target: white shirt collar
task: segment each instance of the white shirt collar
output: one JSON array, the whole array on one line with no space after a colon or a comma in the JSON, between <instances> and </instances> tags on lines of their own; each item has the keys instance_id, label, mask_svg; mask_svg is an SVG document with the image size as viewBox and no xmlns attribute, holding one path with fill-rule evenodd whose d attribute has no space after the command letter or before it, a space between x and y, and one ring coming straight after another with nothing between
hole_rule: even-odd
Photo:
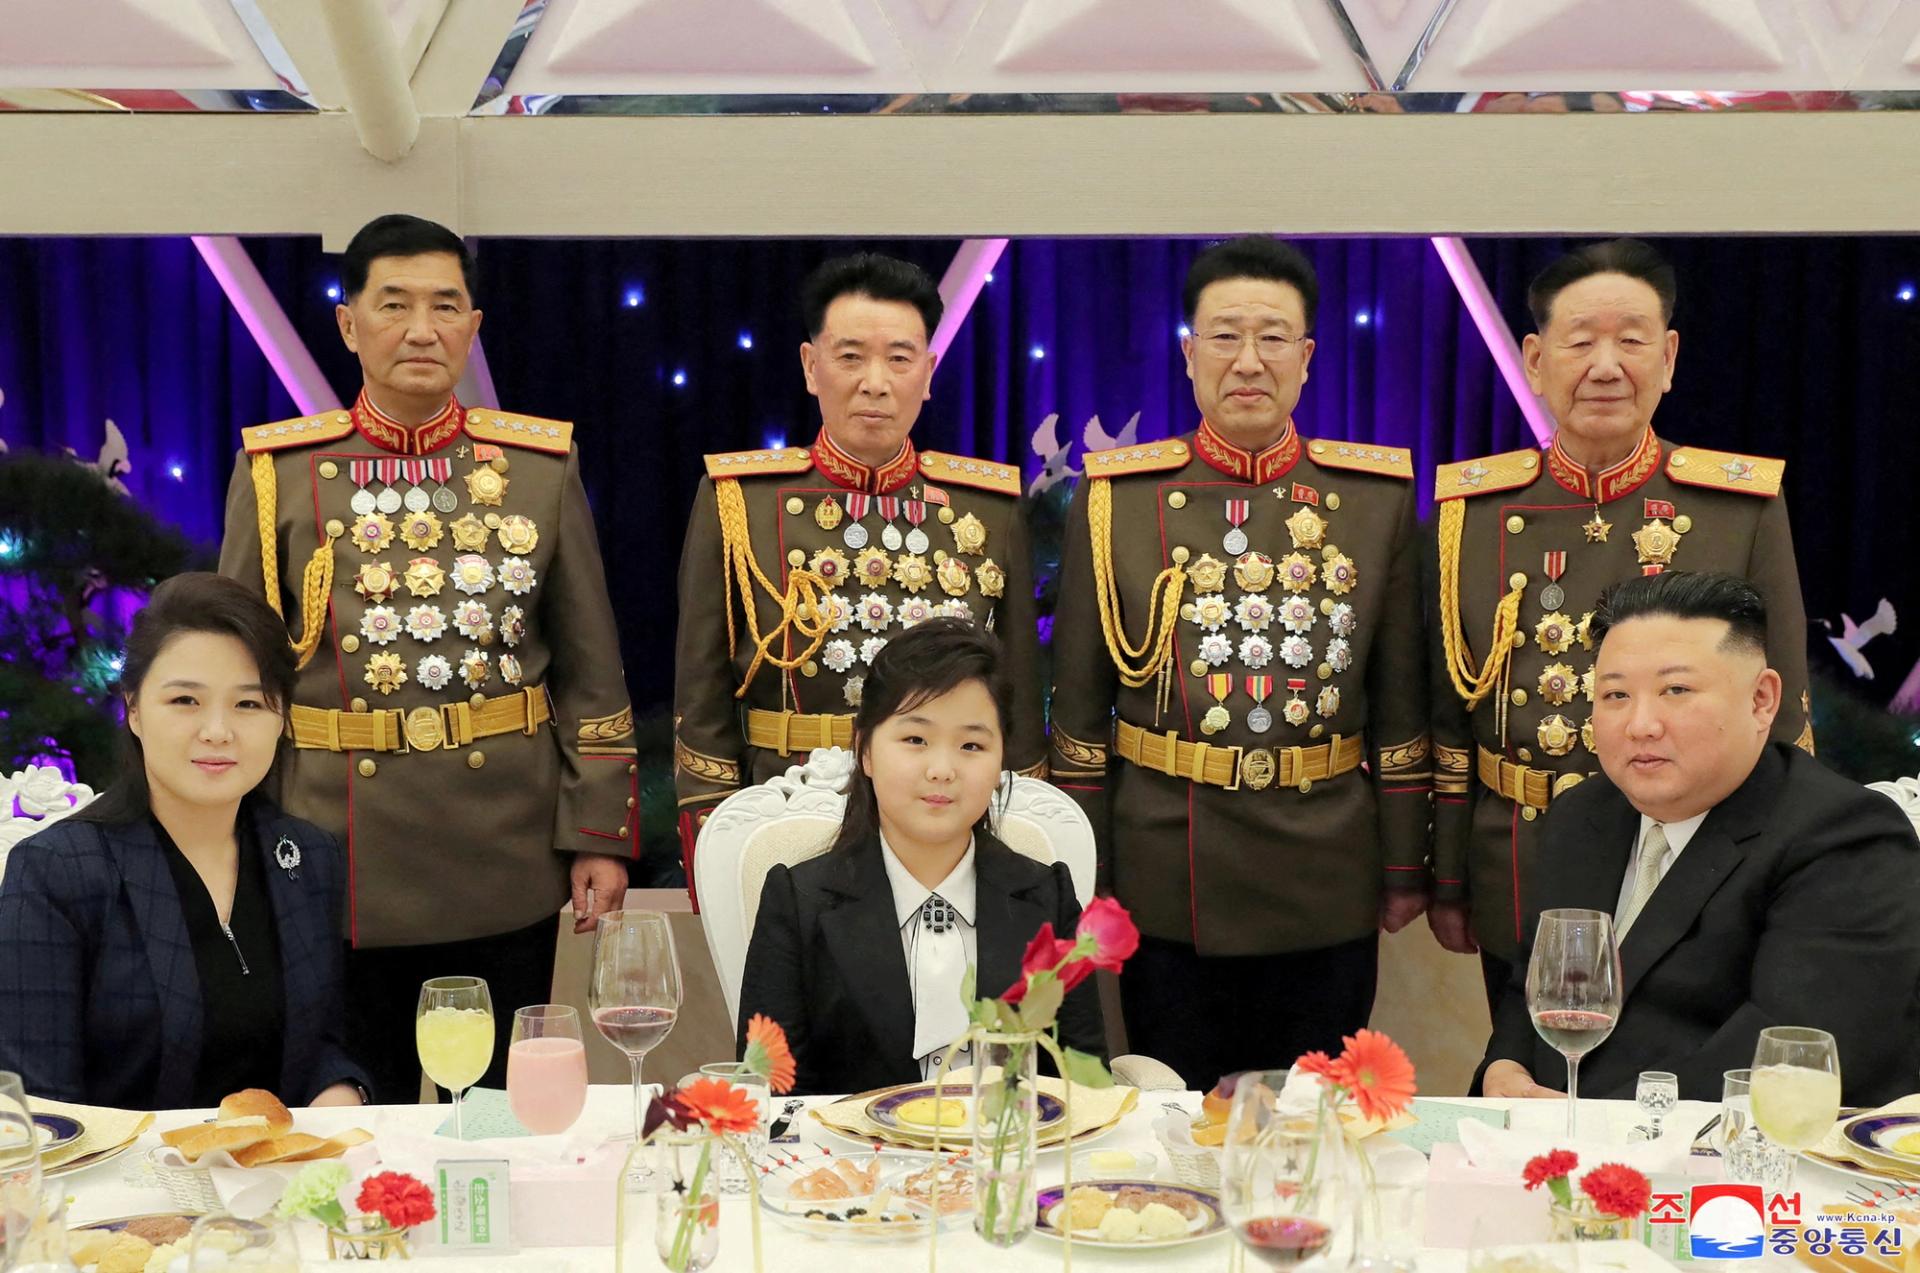
<instances>
[{"instance_id":1,"label":"white shirt collar","mask_svg":"<svg viewBox=\"0 0 1920 1273\"><path fill-rule=\"evenodd\" d=\"M1644 844L1649 828L1657 824L1662 826L1668 846L1668 863L1675 859L1691 840L1711 809L1683 820L1663 824L1644 814L1640 815L1639 837L1636 841L1636 855L1639 846Z\"/></svg>"},{"instance_id":2,"label":"white shirt collar","mask_svg":"<svg viewBox=\"0 0 1920 1273\"><path fill-rule=\"evenodd\" d=\"M930 895L937 893L956 910L963 921L971 927L975 922L976 904L975 843L971 837L966 851L950 873L937 888L930 889L915 878L894 852L882 832L880 838L884 864L894 897L897 923L903 926L924 904Z\"/></svg>"}]
</instances>

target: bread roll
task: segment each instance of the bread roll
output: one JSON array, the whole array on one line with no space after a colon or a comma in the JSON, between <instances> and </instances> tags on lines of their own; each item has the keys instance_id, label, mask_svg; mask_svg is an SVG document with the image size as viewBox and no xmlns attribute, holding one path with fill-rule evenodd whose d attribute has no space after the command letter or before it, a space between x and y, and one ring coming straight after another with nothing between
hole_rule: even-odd
<instances>
[{"instance_id":1,"label":"bread roll","mask_svg":"<svg viewBox=\"0 0 1920 1273\"><path fill-rule=\"evenodd\" d=\"M261 1089L246 1089L229 1095L222 1100L219 1109L221 1121L257 1116L265 1118L270 1136L283 1136L293 1129L293 1119L287 1107L271 1092Z\"/></svg>"},{"instance_id":2,"label":"bread roll","mask_svg":"<svg viewBox=\"0 0 1920 1273\"><path fill-rule=\"evenodd\" d=\"M142 1273L155 1245L133 1234L121 1233L99 1258L98 1273Z\"/></svg>"},{"instance_id":3,"label":"bread roll","mask_svg":"<svg viewBox=\"0 0 1920 1273\"><path fill-rule=\"evenodd\" d=\"M190 1163L205 1155L223 1150L235 1152L267 1140L271 1134L266 1118L262 1116L252 1116L211 1123L194 1124L162 1133L163 1142L179 1150Z\"/></svg>"},{"instance_id":4,"label":"bread roll","mask_svg":"<svg viewBox=\"0 0 1920 1273\"><path fill-rule=\"evenodd\" d=\"M297 1132L268 1139L234 1152L233 1157L240 1166L250 1168L266 1164L297 1159L305 1160L315 1151L329 1143L311 1134Z\"/></svg>"}]
</instances>

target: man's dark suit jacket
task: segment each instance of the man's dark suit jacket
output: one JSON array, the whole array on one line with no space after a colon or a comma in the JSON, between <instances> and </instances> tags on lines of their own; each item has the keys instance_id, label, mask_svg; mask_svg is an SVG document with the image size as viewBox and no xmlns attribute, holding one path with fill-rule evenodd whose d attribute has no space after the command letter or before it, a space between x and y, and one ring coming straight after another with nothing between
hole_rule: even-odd
<instances>
[{"instance_id":1,"label":"man's dark suit jacket","mask_svg":"<svg viewBox=\"0 0 1920 1273\"><path fill-rule=\"evenodd\" d=\"M1641 1070L1673 1071L1685 1099L1719 1101L1724 1071L1750 1066L1760 1029L1776 1025L1811 1026L1835 1035L1846 1103L1875 1105L1920 1089L1920 845L1912 825L1893 801L1836 775L1794 746L1769 744L1746 782L1710 812L1649 899L1621 947L1625 1002L1613 1034L1580 1062L1581 1096L1630 1098ZM1639 814L1603 774L1556 798L1545 827L1542 853L1526 898L1526 939L1500 1004L1482 1070L1495 1059L1515 1060L1548 1087L1564 1088L1565 1060L1536 1035L1525 1003L1525 976L1539 913L1556 907L1614 911L1639 829Z\"/></svg>"},{"instance_id":2,"label":"man's dark suit jacket","mask_svg":"<svg viewBox=\"0 0 1920 1273\"><path fill-rule=\"evenodd\" d=\"M843 1094L920 1081L921 1071L912 1049L915 1021L909 977L890 884L877 835L846 851L826 853L791 868L776 865L766 879L743 974L738 1035L744 1050L745 1023L758 1012L783 1026L796 1059L795 1094ZM1065 864L1047 866L1018 854L988 834L975 839L977 980L981 997L998 996L1018 979L1023 951L1043 923L1051 922L1058 936L1070 936L1081 912ZM1059 1013L1061 1043L1104 1057L1103 1029L1095 986L1090 978L1068 995Z\"/></svg>"},{"instance_id":3,"label":"man's dark suit jacket","mask_svg":"<svg viewBox=\"0 0 1920 1273\"><path fill-rule=\"evenodd\" d=\"M0 888L0 1070L18 1071L29 1095L147 1111L189 1106L201 1052L203 1023L198 969L178 892L150 822L100 823L68 818L20 842L10 853ZM343 857L332 836L258 798L241 808L254 830L240 845L262 854L281 954L285 1028L278 1095L290 1105L303 1105L335 1082L370 1082L342 1046L342 939L339 927L345 882ZM279 867L273 852L283 836L299 848L300 860L293 872Z\"/></svg>"}]
</instances>

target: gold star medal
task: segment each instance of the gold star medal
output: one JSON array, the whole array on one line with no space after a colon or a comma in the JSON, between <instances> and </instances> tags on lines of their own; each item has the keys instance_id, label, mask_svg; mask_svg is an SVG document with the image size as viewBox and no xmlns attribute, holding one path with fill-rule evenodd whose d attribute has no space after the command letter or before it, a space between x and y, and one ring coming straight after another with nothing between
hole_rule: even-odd
<instances>
[{"instance_id":1,"label":"gold star medal","mask_svg":"<svg viewBox=\"0 0 1920 1273\"><path fill-rule=\"evenodd\" d=\"M971 573L966 563L956 556L949 556L936 568L936 577L943 591L948 595L954 597L965 596L971 585Z\"/></svg>"},{"instance_id":2,"label":"gold star medal","mask_svg":"<svg viewBox=\"0 0 1920 1273\"><path fill-rule=\"evenodd\" d=\"M927 587L934 579L925 557L910 553L899 557L895 562L892 578L910 593L918 593Z\"/></svg>"},{"instance_id":3,"label":"gold star medal","mask_svg":"<svg viewBox=\"0 0 1920 1273\"><path fill-rule=\"evenodd\" d=\"M958 552L970 555L982 555L987 539L987 532L985 527L974 514L968 513L952 523L951 527Z\"/></svg>"},{"instance_id":4,"label":"gold star medal","mask_svg":"<svg viewBox=\"0 0 1920 1273\"><path fill-rule=\"evenodd\" d=\"M1323 583L1329 592L1339 595L1350 593L1357 583L1357 568L1351 559L1329 546L1322 571Z\"/></svg>"},{"instance_id":5,"label":"gold star medal","mask_svg":"<svg viewBox=\"0 0 1920 1273\"><path fill-rule=\"evenodd\" d=\"M382 651L372 655L365 666L364 679L371 688L383 695L391 695L408 679L404 661L398 654Z\"/></svg>"},{"instance_id":6,"label":"gold star medal","mask_svg":"<svg viewBox=\"0 0 1920 1273\"><path fill-rule=\"evenodd\" d=\"M518 554L530 553L536 548L539 538L536 522L529 517L519 514L512 514L502 518L496 532L501 547L509 553Z\"/></svg>"},{"instance_id":7,"label":"gold star medal","mask_svg":"<svg viewBox=\"0 0 1920 1273\"><path fill-rule=\"evenodd\" d=\"M1324 687L1319 691L1315 706L1316 713L1324 718L1330 718L1336 714L1339 708L1341 693L1340 688L1330 685Z\"/></svg>"},{"instance_id":8,"label":"gold star medal","mask_svg":"<svg viewBox=\"0 0 1920 1273\"><path fill-rule=\"evenodd\" d=\"M1539 724L1536 731L1536 738L1541 749L1551 756L1563 756L1571 752L1580 736L1568 718L1557 713L1545 717Z\"/></svg>"},{"instance_id":9,"label":"gold star medal","mask_svg":"<svg viewBox=\"0 0 1920 1273\"><path fill-rule=\"evenodd\" d=\"M1591 625L1594 616L1592 610L1584 613L1581 619L1575 627L1575 636L1582 648L1586 650L1592 650L1594 645L1591 633Z\"/></svg>"},{"instance_id":10,"label":"gold star medal","mask_svg":"<svg viewBox=\"0 0 1920 1273\"><path fill-rule=\"evenodd\" d=\"M1570 617L1563 613L1555 611L1545 615L1536 626L1535 637L1540 649L1548 655L1558 655L1569 649L1575 637L1575 629Z\"/></svg>"},{"instance_id":11,"label":"gold star medal","mask_svg":"<svg viewBox=\"0 0 1920 1273\"><path fill-rule=\"evenodd\" d=\"M1280 584L1286 591L1294 593L1304 592L1314 583L1318 570L1311 560L1301 553L1295 552L1284 556L1278 564L1278 576Z\"/></svg>"},{"instance_id":12,"label":"gold star medal","mask_svg":"<svg viewBox=\"0 0 1920 1273\"><path fill-rule=\"evenodd\" d=\"M396 584L390 563L380 562L366 562L359 568L354 590L369 602L380 602L385 600L395 592Z\"/></svg>"},{"instance_id":13,"label":"gold star medal","mask_svg":"<svg viewBox=\"0 0 1920 1273\"><path fill-rule=\"evenodd\" d=\"M1306 680L1302 678L1289 678L1286 683L1291 696L1283 706L1281 712L1282 718L1288 723L1297 727L1305 724L1310 717L1311 711L1308 705L1301 696L1306 688Z\"/></svg>"},{"instance_id":14,"label":"gold star medal","mask_svg":"<svg viewBox=\"0 0 1920 1273\"><path fill-rule=\"evenodd\" d=\"M1572 700L1578 689L1578 678L1572 668L1565 663L1555 662L1547 666L1541 673L1537 682L1537 691L1540 698L1551 705L1564 705Z\"/></svg>"},{"instance_id":15,"label":"gold star medal","mask_svg":"<svg viewBox=\"0 0 1920 1273\"><path fill-rule=\"evenodd\" d=\"M356 518L351 535L357 548L366 553L372 553L384 550L392 544L394 536L393 526L386 516L376 512Z\"/></svg>"},{"instance_id":16,"label":"gold star medal","mask_svg":"<svg viewBox=\"0 0 1920 1273\"><path fill-rule=\"evenodd\" d=\"M1580 731L1580 739L1582 744L1588 752L1597 754L1595 743L1593 723L1590 718L1582 724Z\"/></svg>"},{"instance_id":17,"label":"gold star medal","mask_svg":"<svg viewBox=\"0 0 1920 1273\"><path fill-rule=\"evenodd\" d=\"M474 469L464 476L470 500L473 504L498 507L511 480L487 465Z\"/></svg>"},{"instance_id":18,"label":"gold star medal","mask_svg":"<svg viewBox=\"0 0 1920 1273\"><path fill-rule=\"evenodd\" d=\"M463 552L475 552L485 548L489 535L489 527L470 512L451 524L449 530L453 538L455 546Z\"/></svg>"},{"instance_id":19,"label":"gold star medal","mask_svg":"<svg viewBox=\"0 0 1920 1273\"><path fill-rule=\"evenodd\" d=\"M461 656L459 668L461 677L469 688L477 689L486 682L489 671L489 654L481 649L470 648Z\"/></svg>"},{"instance_id":20,"label":"gold star medal","mask_svg":"<svg viewBox=\"0 0 1920 1273\"><path fill-rule=\"evenodd\" d=\"M1587 543L1603 543L1608 542L1608 537L1613 524L1602 519L1596 505L1592 518L1582 526Z\"/></svg>"},{"instance_id":21,"label":"gold star medal","mask_svg":"<svg viewBox=\"0 0 1920 1273\"><path fill-rule=\"evenodd\" d=\"M841 525L845 513L838 501L833 496L826 496L816 506L812 517L821 530L831 532Z\"/></svg>"},{"instance_id":22,"label":"gold star medal","mask_svg":"<svg viewBox=\"0 0 1920 1273\"><path fill-rule=\"evenodd\" d=\"M1295 548L1311 549L1322 547L1328 523L1310 506L1302 505L1285 522Z\"/></svg>"},{"instance_id":23,"label":"gold star medal","mask_svg":"<svg viewBox=\"0 0 1920 1273\"><path fill-rule=\"evenodd\" d=\"M870 588L883 586L892 576L892 563L886 551L879 548L869 547L859 551L854 563L855 578L863 585Z\"/></svg>"},{"instance_id":24,"label":"gold star medal","mask_svg":"<svg viewBox=\"0 0 1920 1273\"><path fill-rule=\"evenodd\" d=\"M1596 694L1596 669L1592 665L1581 675L1580 684L1581 691L1587 702L1591 703L1595 702Z\"/></svg>"},{"instance_id":25,"label":"gold star medal","mask_svg":"<svg viewBox=\"0 0 1920 1273\"><path fill-rule=\"evenodd\" d=\"M1265 554L1255 551L1247 551L1234 562L1234 577L1242 591L1255 592L1264 591L1272 584L1276 571L1275 562Z\"/></svg>"},{"instance_id":26,"label":"gold star medal","mask_svg":"<svg viewBox=\"0 0 1920 1273\"><path fill-rule=\"evenodd\" d=\"M1680 535L1663 519L1655 517L1631 537L1638 551L1638 560L1643 565L1667 566L1671 561L1680 543Z\"/></svg>"},{"instance_id":27,"label":"gold star medal","mask_svg":"<svg viewBox=\"0 0 1920 1273\"><path fill-rule=\"evenodd\" d=\"M437 546L443 535L443 527L438 518L430 511L411 512L401 520L400 537L408 547L418 552L428 551Z\"/></svg>"},{"instance_id":28,"label":"gold star medal","mask_svg":"<svg viewBox=\"0 0 1920 1273\"><path fill-rule=\"evenodd\" d=\"M1203 553L1198 559L1191 562L1187 567L1187 572L1196 593L1219 592L1224 586L1227 567L1225 563L1214 558L1209 554Z\"/></svg>"},{"instance_id":29,"label":"gold star medal","mask_svg":"<svg viewBox=\"0 0 1920 1273\"><path fill-rule=\"evenodd\" d=\"M982 595L989 598L997 598L1003 595L1006 580L1004 570L988 557L976 568L974 573Z\"/></svg>"},{"instance_id":30,"label":"gold star medal","mask_svg":"<svg viewBox=\"0 0 1920 1273\"><path fill-rule=\"evenodd\" d=\"M410 561L405 576L405 582L411 596L427 597L439 595L445 583L445 573L432 557L418 557Z\"/></svg>"},{"instance_id":31,"label":"gold star medal","mask_svg":"<svg viewBox=\"0 0 1920 1273\"><path fill-rule=\"evenodd\" d=\"M830 585L837 585L845 580L849 565L845 556L839 549L829 546L816 551L809 563L809 568L823 579Z\"/></svg>"}]
</instances>

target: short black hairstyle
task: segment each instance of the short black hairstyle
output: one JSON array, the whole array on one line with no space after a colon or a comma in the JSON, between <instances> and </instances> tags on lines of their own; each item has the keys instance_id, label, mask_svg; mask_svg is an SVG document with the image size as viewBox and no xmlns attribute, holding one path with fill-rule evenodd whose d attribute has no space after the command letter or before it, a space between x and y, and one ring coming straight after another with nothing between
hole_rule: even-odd
<instances>
[{"instance_id":1,"label":"short black hairstyle","mask_svg":"<svg viewBox=\"0 0 1920 1273\"><path fill-rule=\"evenodd\" d=\"M823 331L828 307L841 296L857 295L880 301L911 304L922 317L929 342L939 325L945 307L937 287L929 274L914 263L880 253L862 252L830 258L811 271L801 286L802 318L808 340L815 338Z\"/></svg>"},{"instance_id":2,"label":"short black hairstyle","mask_svg":"<svg viewBox=\"0 0 1920 1273\"><path fill-rule=\"evenodd\" d=\"M1319 294L1316 270L1306 256L1291 245L1269 236L1252 235L1219 242L1202 251L1189 266L1183 289L1184 316L1190 325L1194 319L1199 298L1209 284L1246 277L1289 284L1301 295L1308 331L1314 327Z\"/></svg>"},{"instance_id":3,"label":"short black hairstyle","mask_svg":"<svg viewBox=\"0 0 1920 1273\"><path fill-rule=\"evenodd\" d=\"M1767 609L1765 599L1749 581L1727 573L1671 571L1649 576L1637 576L1609 587L1598 600L1590 626L1590 636L1597 646L1612 628L1634 618L1667 616L1684 619L1723 619L1730 626L1721 648L1746 650L1767 657Z\"/></svg>"},{"instance_id":4,"label":"short black hairstyle","mask_svg":"<svg viewBox=\"0 0 1920 1273\"><path fill-rule=\"evenodd\" d=\"M1553 261L1534 278L1528 289L1528 303L1537 331L1545 332L1555 298L1567 287L1586 278L1602 273L1618 273L1649 284L1660 300L1663 323L1671 324L1677 302L1677 277L1673 267L1653 246L1637 238L1621 238L1588 244Z\"/></svg>"},{"instance_id":5,"label":"short black hairstyle","mask_svg":"<svg viewBox=\"0 0 1920 1273\"><path fill-rule=\"evenodd\" d=\"M381 216L363 226L351 240L342 258L342 285L345 299L350 301L365 288L372 263L381 258L414 256L432 253L448 253L458 258L469 300L477 299L475 263L463 240L447 228L435 222L406 214L394 213Z\"/></svg>"}]
</instances>

